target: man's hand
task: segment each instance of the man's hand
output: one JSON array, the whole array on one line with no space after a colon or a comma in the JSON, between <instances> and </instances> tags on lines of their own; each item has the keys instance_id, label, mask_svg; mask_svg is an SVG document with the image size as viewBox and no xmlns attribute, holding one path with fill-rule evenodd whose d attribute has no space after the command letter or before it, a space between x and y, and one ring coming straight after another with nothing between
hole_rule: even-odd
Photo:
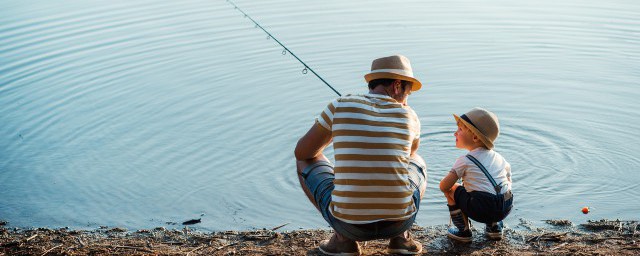
<instances>
[{"instance_id":1,"label":"man's hand","mask_svg":"<svg viewBox=\"0 0 640 256\"><path fill-rule=\"evenodd\" d=\"M332 140L331 131L328 130L316 123L311 128L303 137L299 140L295 149L295 156L297 160L305 160L315 158L321 156L324 149Z\"/></svg>"}]
</instances>

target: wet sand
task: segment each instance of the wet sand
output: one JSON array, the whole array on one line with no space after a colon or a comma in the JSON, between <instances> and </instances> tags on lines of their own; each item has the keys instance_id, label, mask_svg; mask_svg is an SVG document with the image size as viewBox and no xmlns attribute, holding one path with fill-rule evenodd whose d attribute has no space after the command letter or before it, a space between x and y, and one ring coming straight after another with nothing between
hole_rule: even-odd
<instances>
[{"instance_id":1,"label":"wet sand","mask_svg":"<svg viewBox=\"0 0 640 256\"><path fill-rule=\"evenodd\" d=\"M317 249L319 242L330 237L331 230L314 230L280 231L281 225L270 229L206 233L188 228L169 230L163 227L147 230L128 231L117 227L102 227L96 230L47 229L48 228L28 229L0 227L0 255L322 255ZM482 227L475 227L473 243L461 244L453 242L447 238L445 225L427 227L413 226L412 231L415 238L423 244L423 254L434 255L457 255L461 254L482 255L540 254L551 255L640 255L640 233L638 221L603 220L577 224L562 220L547 220L547 227L536 227L522 219L515 229L506 227L504 239L500 241L491 241L484 238ZM387 241L375 240L365 243L361 243L364 255L385 255Z\"/></svg>"}]
</instances>

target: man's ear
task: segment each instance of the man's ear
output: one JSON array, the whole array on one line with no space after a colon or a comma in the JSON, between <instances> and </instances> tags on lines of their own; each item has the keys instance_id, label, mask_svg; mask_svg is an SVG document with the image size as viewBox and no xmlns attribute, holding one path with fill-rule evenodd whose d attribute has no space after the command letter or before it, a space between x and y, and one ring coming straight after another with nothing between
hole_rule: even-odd
<instances>
[{"instance_id":1,"label":"man's ear","mask_svg":"<svg viewBox=\"0 0 640 256\"><path fill-rule=\"evenodd\" d=\"M401 91L402 84L401 80L395 80L393 83L393 85L394 93L399 94Z\"/></svg>"}]
</instances>

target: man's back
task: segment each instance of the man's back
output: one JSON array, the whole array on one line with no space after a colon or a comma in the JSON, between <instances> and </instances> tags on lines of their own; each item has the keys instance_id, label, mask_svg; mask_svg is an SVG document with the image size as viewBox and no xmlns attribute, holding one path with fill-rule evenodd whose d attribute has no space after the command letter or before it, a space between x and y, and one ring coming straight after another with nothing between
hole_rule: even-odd
<instances>
[{"instance_id":1,"label":"man's back","mask_svg":"<svg viewBox=\"0 0 640 256\"><path fill-rule=\"evenodd\" d=\"M411 238L408 230L415 221L416 213L425 191L427 175L425 162L416 152L419 147L420 126L416 114L407 105L408 96L422 87L421 82L415 78L408 58L401 55L394 55L373 60L370 72L364 76L370 94L354 96L348 95L334 101L321 113L316 122L298 142L295 149L297 175L306 196L335 231L331 239L322 241L317 249L328 255L358 255L362 252L357 241L365 241L377 239L390 239L387 254L420 254L423 245ZM335 156L335 168L322 152L333 140Z\"/></svg>"},{"instance_id":2,"label":"man's back","mask_svg":"<svg viewBox=\"0 0 640 256\"><path fill-rule=\"evenodd\" d=\"M412 197L413 191L409 183L408 168L412 144L419 139L420 125L416 115L408 106L404 106L392 98L385 95L373 94L349 95L333 101L321 114L317 120L318 124L331 132L335 154L335 188L332 194L331 209L333 216L346 222L359 224L385 220L400 220L410 218L416 211Z\"/></svg>"}]
</instances>

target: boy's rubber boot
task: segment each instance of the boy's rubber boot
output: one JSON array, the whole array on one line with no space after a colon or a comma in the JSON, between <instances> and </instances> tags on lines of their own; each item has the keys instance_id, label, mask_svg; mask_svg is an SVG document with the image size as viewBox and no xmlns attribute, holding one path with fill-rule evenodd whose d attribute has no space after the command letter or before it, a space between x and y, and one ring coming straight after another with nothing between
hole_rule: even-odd
<instances>
[{"instance_id":1,"label":"boy's rubber boot","mask_svg":"<svg viewBox=\"0 0 640 256\"><path fill-rule=\"evenodd\" d=\"M358 243L352 240L339 239L335 233L334 233L332 237L328 240L322 240L318 248L324 255L341 256L356 256L361 255L361 249ZM340 242L339 240L344 240Z\"/></svg>"},{"instance_id":2,"label":"boy's rubber boot","mask_svg":"<svg viewBox=\"0 0 640 256\"><path fill-rule=\"evenodd\" d=\"M468 243L472 241L472 234L467 216L465 216L460 209L455 206L448 205L450 212L451 219L454 226L449 228L447 233L448 237L459 242Z\"/></svg>"},{"instance_id":3,"label":"boy's rubber boot","mask_svg":"<svg viewBox=\"0 0 640 256\"><path fill-rule=\"evenodd\" d=\"M486 237L492 240L501 240L503 235L503 223L504 222L500 221L499 222L495 222L490 224L486 224L485 231Z\"/></svg>"}]
</instances>

